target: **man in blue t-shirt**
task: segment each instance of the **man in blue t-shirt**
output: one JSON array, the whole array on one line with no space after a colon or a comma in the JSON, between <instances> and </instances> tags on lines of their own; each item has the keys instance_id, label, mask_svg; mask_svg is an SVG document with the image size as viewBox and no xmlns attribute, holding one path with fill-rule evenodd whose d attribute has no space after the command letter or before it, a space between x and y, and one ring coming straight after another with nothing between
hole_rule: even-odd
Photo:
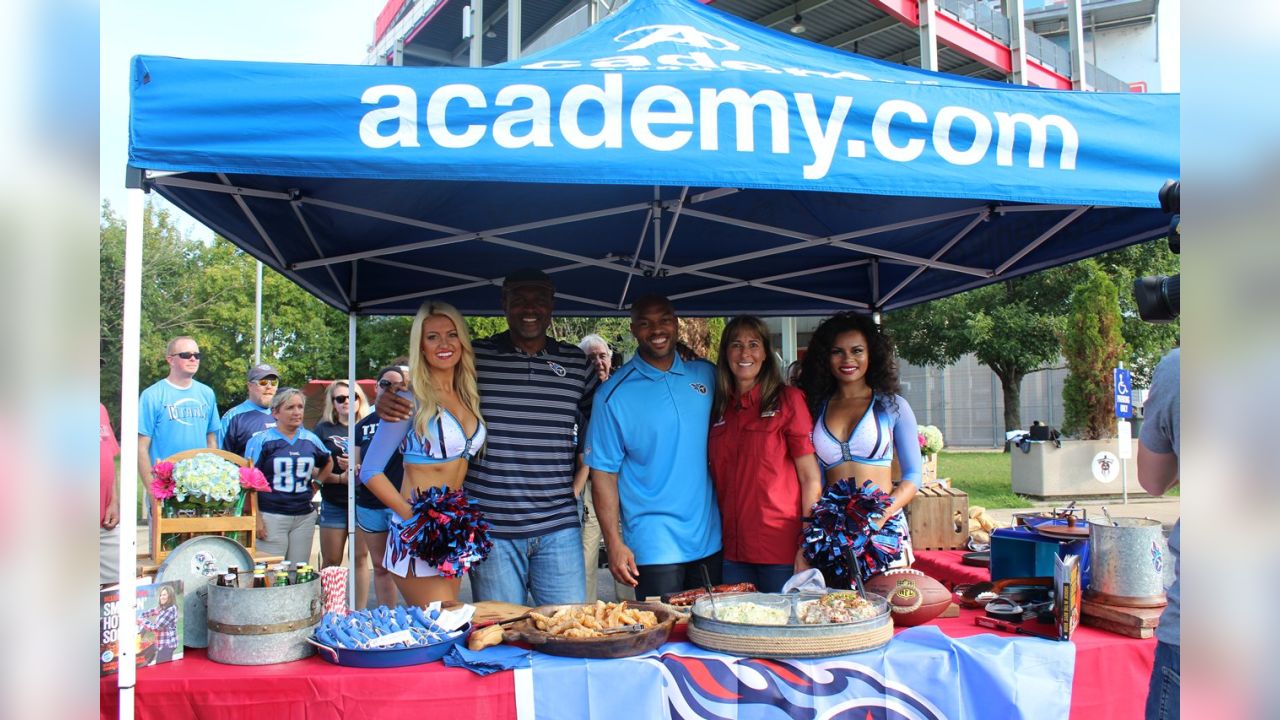
<instances>
[{"instance_id":1,"label":"man in blue t-shirt","mask_svg":"<svg viewBox=\"0 0 1280 720\"><path fill-rule=\"evenodd\" d=\"M249 439L254 435L268 428L275 427L275 421L272 417L270 408L279 384L279 374L270 364L258 364L249 370L247 378L247 399L224 413L221 423L220 444L223 449L243 456Z\"/></svg>"},{"instance_id":2,"label":"man in blue t-shirt","mask_svg":"<svg viewBox=\"0 0 1280 720\"><path fill-rule=\"evenodd\" d=\"M193 379L200 366L201 353L195 340L185 335L168 341L165 357L170 370L168 375L143 391L140 396L138 426L139 438L137 459L140 476L148 488L153 464L177 452L197 448L216 448L219 425L215 395L212 389Z\"/></svg>"},{"instance_id":3,"label":"man in blue t-shirt","mask_svg":"<svg viewBox=\"0 0 1280 720\"><path fill-rule=\"evenodd\" d=\"M607 547L611 572L619 582L635 587L636 597L641 599L703 585L703 567L714 584L719 582L721 571L721 524L707 463L707 436L715 383L715 367L704 360L683 361L677 353L678 319L668 298L650 294L633 303L631 330L638 343L638 354L598 389L587 435L585 462L591 469L594 503Z\"/></svg>"}]
</instances>

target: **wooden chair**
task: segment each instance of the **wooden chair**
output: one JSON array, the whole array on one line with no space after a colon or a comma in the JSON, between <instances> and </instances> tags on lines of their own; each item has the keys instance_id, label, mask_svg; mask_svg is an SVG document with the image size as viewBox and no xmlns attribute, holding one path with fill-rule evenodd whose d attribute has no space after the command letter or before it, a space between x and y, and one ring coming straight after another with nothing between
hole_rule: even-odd
<instances>
[{"instance_id":1,"label":"wooden chair","mask_svg":"<svg viewBox=\"0 0 1280 720\"><path fill-rule=\"evenodd\" d=\"M163 517L161 502L149 494L151 513L150 535L151 559L156 564L161 563L170 552L162 547L164 535L179 534L199 535L241 533L249 537L245 545L251 555L255 555L257 505L255 491L248 491L246 497L242 515L234 517L189 517L173 518ZM247 467L251 464L246 458L224 450L207 448L198 448L176 453L162 461L174 463L206 453L215 455L232 463L238 467Z\"/></svg>"}]
</instances>

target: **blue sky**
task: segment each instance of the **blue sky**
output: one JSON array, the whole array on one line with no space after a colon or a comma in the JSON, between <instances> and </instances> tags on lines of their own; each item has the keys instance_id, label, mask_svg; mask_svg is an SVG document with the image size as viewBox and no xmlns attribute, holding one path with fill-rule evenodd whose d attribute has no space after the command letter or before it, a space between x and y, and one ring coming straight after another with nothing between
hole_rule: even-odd
<instances>
[{"instance_id":1,"label":"blue sky","mask_svg":"<svg viewBox=\"0 0 1280 720\"><path fill-rule=\"evenodd\" d=\"M374 22L386 0L103 0L100 12L100 196L122 212L125 205L124 172L127 157L128 61L133 55L146 54L193 58L319 63L362 64L369 44L373 41Z\"/></svg>"}]
</instances>

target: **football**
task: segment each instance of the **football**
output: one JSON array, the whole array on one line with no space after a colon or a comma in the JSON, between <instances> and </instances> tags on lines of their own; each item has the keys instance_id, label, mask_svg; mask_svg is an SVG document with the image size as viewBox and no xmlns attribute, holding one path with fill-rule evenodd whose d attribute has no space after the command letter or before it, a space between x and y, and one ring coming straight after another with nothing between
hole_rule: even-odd
<instances>
[{"instance_id":1,"label":"football","mask_svg":"<svg viewBox=\"0 0 1280 720\"><path fill-rule=\"evenodd\" d=\"M901 627L915 626L932 620L946 610L952 601L951 595L941 583L919 571L905 568L888 570L870 577L864 584L866 591L886 597L889 602L894 624Z\"/></svg>"}]
</instances>

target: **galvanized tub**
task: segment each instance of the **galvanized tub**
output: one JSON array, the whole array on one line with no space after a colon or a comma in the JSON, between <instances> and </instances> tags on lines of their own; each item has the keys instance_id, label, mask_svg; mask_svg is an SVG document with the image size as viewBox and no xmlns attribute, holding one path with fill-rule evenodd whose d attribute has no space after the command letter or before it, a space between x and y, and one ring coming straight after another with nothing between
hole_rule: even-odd
<instances>
[{"instance_id":1,"label":"galvanized tub","mask_svg":"<svg viewBox=\"0 0 1280 720\"><path fill-rule=\"evenodd\" d=\"M212 585L208 586L208 656L210 660L226 664L243 665L264 665L298 660L312 655L316 650L307 641L314 633L324 614L319 580L300 584L265 588L234 588Z\"/></svg>"},{"instance_id":2,"label":"galvanized tub","mask_svg":"<svg viewBox=\"0 0 1280 720\"><path fill-rule=\"evenodd\" d=\"M1103 520L1090 520L1090 561L1091 573L1087 597L1108 604L1135 607L1159 607L1166 603L1165 593L1166 579L1172 580L1173 564L1160 522L1150 518L1113 518L1114 524Z\"/></svg>"}]
</instances>

